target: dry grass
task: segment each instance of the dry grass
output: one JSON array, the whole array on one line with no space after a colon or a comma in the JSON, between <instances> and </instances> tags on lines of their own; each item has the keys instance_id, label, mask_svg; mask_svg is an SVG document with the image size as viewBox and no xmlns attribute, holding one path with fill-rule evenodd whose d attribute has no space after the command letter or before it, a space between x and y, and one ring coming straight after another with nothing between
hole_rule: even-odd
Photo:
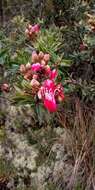
<instances>
[{"instance_id":1,"label":"dry grass","mask_svg":"<svg viewBox=\"0 0 95 190\"><path fill-rule=\"evenodd\" d=\"M80 180L81 185L83 188L83 190L95 190L95 110L85 105L77 98L72 98L70 99L69 100L69 107L68 104L67 104L65 109L61 113L60 110L57 114L58 119L61 124L65 129L66 137L64 141L67 151L71 153L73 157L74 164L73 169L73 171L68 184L67 187L68 190L75 190L78 183ZM70 106L72 109L71 113L70 111ZM73 109L72 107L73 105ZM69 113L68 111L69 109Z\"/></svg>"}]
</instances>

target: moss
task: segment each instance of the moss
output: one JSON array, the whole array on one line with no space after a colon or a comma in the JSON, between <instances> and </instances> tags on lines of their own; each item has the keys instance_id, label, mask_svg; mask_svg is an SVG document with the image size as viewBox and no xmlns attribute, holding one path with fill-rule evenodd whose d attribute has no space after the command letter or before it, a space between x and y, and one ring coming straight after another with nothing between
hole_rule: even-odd
<instances>
[{"instance_id":1,"label":"moss","mask_svg":"<svg viewBox=\"0 0 95 190\"><path fill-rule=\"evenodd\" d=\"M43 164L45 161L46 163L47 158L48 159L51 147L47 146L49 147L46 147L39 145L40 146L39 149L39 154L37 158L36 159L37 166L39 166Z\"/></svg>"},{"instance_id":2,"label":"moss","mask_svg":"<svg viewBox=\"0 0 95 190\"><path fill-rule=\"evenodd\" d=\"M36 139L37 143L36 145L38 150L39 150L39 154L37 158L36 159L37 166L39 166L43 164L43 163L48 161L48 164L50 161L50 164L52 159L54 161L55 156L56 155L52 154L51 149L56 138L56 135L53 129L49 128L47 129L42 129L41 128L40 133L36 134L38 133L34 134L36 135Z\"/></svg>"},{"instance_id":3,"label":"moss","mask_svg":"<svg viewBox=\"0 0 95 190\"><path fill-rule=\"evenodd\" d=\"M24 188L20 187L15 190L37 190L37 189L25 188L27 187Z\"/></svg>"},{"instance_id":4,"label":"moss","mask_svg":"<svg viewBox=\"0 0 95 190\"><path fill-rule=\"evenodd\" d=\"M0 142L4 142L4 141L6 138L6 134L4 126L0 126Z\"/></svg>"},{"instance_id":5,"label":"moss","mask_svg":"<svg viewBox=\"0 0 95 190\"><path fill-rule=\"evenodd\" d=\"M56 188L56 184L52 183L49 182L49 184L48 182L45 190L59 190L57 186Z\"/></svg>"},{"instance_id":6,"label":"moss","mask_svg":"<svg viewBox=\"0 0 95 190\"><path fill-rule=\"evenodd\" d=\"M15 170L13 166L14 165L10 165L12 164L7 161L2 157L1 159L0 157L0 176L7 176L5 177L9 176L7 177L14 176L15 172Z\"/></svg>"},{"instance_id":7,"label":"moss","mask_svg":"<svg viewBox=\"0 0 95 190\"><path fill-rule=\"evenodd\" d=\"M83 188L81 184L77 184L77 187L76 185L75 190L84 190L84 186Z\"/></svg>"}]
</instances>

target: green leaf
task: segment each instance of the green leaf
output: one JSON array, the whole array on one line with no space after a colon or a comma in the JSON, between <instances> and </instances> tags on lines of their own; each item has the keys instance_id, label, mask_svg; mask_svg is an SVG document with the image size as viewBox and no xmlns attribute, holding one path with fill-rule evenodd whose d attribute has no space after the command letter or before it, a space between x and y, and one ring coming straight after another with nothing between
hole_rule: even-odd
<instances>
[{"instance_id":1,"label":"green leaf","mask_svg":"<svg viewBox=\"0 0 95 190\"><path fill-rule=\"evenodd\" d=\"M86 43L91 46L95 46L95 36L87 36L87 38L85 40Z\"/></svg>"},{"instance_id":2,"label":"green leaf","mask_svg":"<svg viewBox=\"0 0 95 190\"><path fill-rule=\"evenodd\" d=\"M31 86L29 82L25 80L22 80L21 87L22 85L22 88L29 90L31 90Z\"/></svg>"},{"instance_id":3,"label":"green leaf","mask_svg":"<svg viewBox=\"0 0 95 190\"><path fill-rule=\"evenodd\" d=\"M60 66L64 66L69 67L72 65L73 61L72 60L62 59L61 64L60 62Z\"/></svg>"},{"instance_id":4,"label":"green leaf","mask_svg":"<svg viewBox=\"0 0 95 190\"><path fill-rule=\"evenodd\" d=\"M0 53L0 57L4 56L8 51L8 49L3 49Z\"/></svg>"},{"instance_id":5,"label":"green leaf","mask_svg":"<svg viewBox=\"0 0 95 190\"><path fill-rule=\"evenodd\" d=\"M20 91L16 93L16 94L12 99L12 104L18 105L22 105L29 104L32 106L36 105L35 104L32 98L32 96L28 95L27 95L24 93Z\"/></svg>"}]
</instances>

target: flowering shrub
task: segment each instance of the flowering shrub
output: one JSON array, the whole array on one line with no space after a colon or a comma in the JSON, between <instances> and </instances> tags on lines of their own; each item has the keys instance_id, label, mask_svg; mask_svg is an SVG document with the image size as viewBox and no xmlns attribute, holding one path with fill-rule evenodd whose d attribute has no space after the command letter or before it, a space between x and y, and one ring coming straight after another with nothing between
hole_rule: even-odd
<instances>
[{"instance_id":1,"label":"flowering shrub","mask_svg":"<svg viewBox=\"0 0 95 190\"><path fill-rule=\"evenodd\" d=\"M56 69L51 69L51 67L49 65L50 56L49 54L45 54L42 52L37 53L35 50L32 54L31 62L33 63L28 63L25 65L22 64L20 67L20 72L24 79L25 80L28 82L31 87L31 94L33 99L34 97L35 103L42 102L44 106L48 111L53 112L57 111L57 104L62 101L64 100L64 95L63 88L61 83L57 83L56 78L57 80L58 73Z\"/></svg>"}]
</instances>

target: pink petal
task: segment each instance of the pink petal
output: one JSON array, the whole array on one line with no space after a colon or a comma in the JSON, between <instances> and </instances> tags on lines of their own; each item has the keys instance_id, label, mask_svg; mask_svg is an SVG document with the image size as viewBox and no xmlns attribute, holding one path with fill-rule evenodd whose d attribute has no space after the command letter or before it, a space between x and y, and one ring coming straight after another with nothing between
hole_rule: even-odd
<instances>
[{"instance_id":1,"label":"pink petal","mask_svg":"<svg viewBox=\"0 0 95 190\"><path fill-rule=\"evenodd\" d=\"M36 74L35 74L32 76L34 77L32 78L37 80L38 79L38 75Z\"/></svg>"},{"instance_id":2,"label":"pink petal","mask_svg":"<svg viewBox=\"0 0 95 190\"><path fill-rule=\"evenodd\" d=\"M53 80L57 77L58 73L56 69L55 69L51 71L50 75L50 79Z\"/></svg>"},{"instance_id":3,"label":"pink petal","mask_svg":"<svg viewBox=\"0 0 95 190\"><path fill-rule=\"evenodd\" d=\"M55 85L53 81L49 79L48 79L44 81L43 86L49 90L51 89L54 90L55 89Z\"/></svg>"},{"instance_id":4,"label":"pink petal","mask_svg":"<svg viewBox=\"0 0 95 190\"><path fill-rule=\"evenodd\" d=\"M40 26L37 24L35 24L32 28L33 32L38 33L40 30Z\"/></svg>"},{"instance_id":5,"label":"pink petal","mask_svg":"<svg viewBox=\"0 0 95 190\"><path fill-rule=\"evenodd\" d=\"M38 94L38 98L41 99L42 99L41 89L40 91L39 89Z\"/></svg>"},{"instance_id":6,"label":"pink petal","mask_svg":"<svg viewBox=\"0 0 95 190\"><path fill-rule=\"evenodd\" d=\"M41 99L43 98L44 94L44 87L41 87L38 92L38 98Z\"/></svg>"},{"instance_id":7,"label":"pink petal","mask_svg":"<svg viewBox=\"0 0 95 190\"><path fill-rule=\"evenodd\" d=\"M31 66L32 70L32 71L36 72L41 70L42 67L40 63L36 63Z\"/></svg>"},{"instance_id":8,"label":"pink petal","mask_svg":"<svg viewBox=\"0 0 95 190\"><path fill-rule=\"evenodd\" d=\"M53 112L57 111L57 105L53 94L47 94L45 97L44 101L44 105L47 110L51 112Z\"/></svg>"},{"instance_id":9,"label":"pink petal","mask_svg":"<svg viewBox=\"0 0 95 190\"><path fill-rule=\"evenodd\" d=\"M55 88L56 87L54 82L52 80L48 79L44 81L43 85L40 89L38 93L38 97L40 100L41 98L43 102L46 109L51 112L55 112L57 110L57 106L56 101L54 96L54 92Z\"/></svg>"}]
</instances>

